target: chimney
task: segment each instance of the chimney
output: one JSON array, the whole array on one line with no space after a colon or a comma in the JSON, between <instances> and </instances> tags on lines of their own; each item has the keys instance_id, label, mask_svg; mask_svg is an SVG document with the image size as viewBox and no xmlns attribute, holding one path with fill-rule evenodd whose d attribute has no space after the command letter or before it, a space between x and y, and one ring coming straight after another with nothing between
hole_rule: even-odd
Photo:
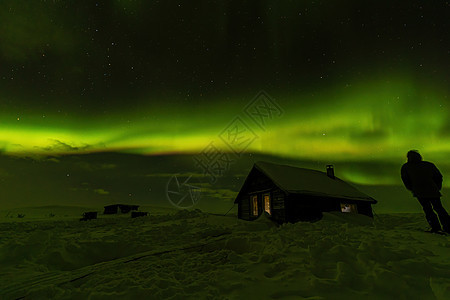
<instances>
[{"instance_id":1,"label":"chimney","mask_svg":"<svg viewBox=\"0 0 450 300\"><path fill-rule=\"evenodd\" d=\"M334 172L334 170L333 165L326 165L327 172L327 176L333 179L335 179Z\"/></svg>"}]
</instances>

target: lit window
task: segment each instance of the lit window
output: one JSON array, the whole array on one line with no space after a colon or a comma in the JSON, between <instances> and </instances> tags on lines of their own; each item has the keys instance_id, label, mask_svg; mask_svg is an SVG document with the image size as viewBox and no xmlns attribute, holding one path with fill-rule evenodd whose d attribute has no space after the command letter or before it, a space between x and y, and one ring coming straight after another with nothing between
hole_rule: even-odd
<instances>
[{"instance_id":1,"label":"lit window","mask_svg":"<svg viewBox=\"0 0 450 300\"><path fill-rule=\"evenodd\" d=\"M253 195L252 197L251 195L253 207L253 214L254 216L258 216L258 204L257 195Z\"/></svg>"},{"instance_id":2,"label":"lit window","mask_svg":"<svg viewBox=\"0 0 450 300\"><path fill-rule=\"evenodd\" d=\"M357 206L356 204L342 203L341 204L341 212L346 213L357 213Z\"/></svg>"},{"instance_id":3,"label":"lit window","mask_svg":"<svg viewBox=\"0 0 450 300\"><path fill-rule=\"evenodd\" d=\"M270 194L264 194L264 208L266 212L270 215L271 214L270 205Z\"/></svg>"}]
</instances>

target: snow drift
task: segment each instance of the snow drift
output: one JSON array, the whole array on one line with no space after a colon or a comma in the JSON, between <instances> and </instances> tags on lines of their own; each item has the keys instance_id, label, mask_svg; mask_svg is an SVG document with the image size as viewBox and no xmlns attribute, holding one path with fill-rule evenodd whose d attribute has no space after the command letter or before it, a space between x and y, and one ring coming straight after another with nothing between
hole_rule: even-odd
<instances>
[{"instance_id":1,"label":"snow drift","mask_svg":"<svg viewBox=\"0 0 450 300\"><path fill-rule=\"evenodd\" d=\"M450 299L450 237L423 233L427 226L422 214L388 214L376 216L374 220L364 216L338 213L325 213L323 219L317 222L276 225L263 217L253 222L239 220L234 216L221 216L204 213L199 210L155 213L151 208L149 216L132 219L128 217L107 217L100 215L99 219L83 222L65 212L66 216L58 218L57 209L52 209L55 217L43 217L26 221L31 212L24 211L25 218L3 218L0 224L0 299L12 299L23 297L27 299L145 299L202 299L206 298L223 299L261 298L267 299L344 299L360 297L366 299ZM41 215L48 215L49 208L44 208Z\"/></svg>"}]
</instances>

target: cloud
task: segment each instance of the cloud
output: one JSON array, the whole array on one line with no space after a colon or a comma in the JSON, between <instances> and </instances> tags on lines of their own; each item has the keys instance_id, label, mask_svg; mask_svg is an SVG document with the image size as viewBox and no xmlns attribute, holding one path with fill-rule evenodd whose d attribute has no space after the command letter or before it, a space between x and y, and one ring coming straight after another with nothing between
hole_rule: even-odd
<instances>
[{"instance_id":1,"label":"cloud","mask_svg":"<svg viewBox=\"0 0 450 300\"><path fill-rule=\"evenodd\" d=\"M145 177L151 177L164 178L176 176L178 178L183 178L185 179L189 177L196 178L204 177L205 175L201 173L155 173L151 174L145 174Z\"/></svg>"},{"instance_id":2,"label":"cloud","mask_svg":"<svg viewBox=\"0 0 450 300\"><path fill-rule=\"evenodd\" d=\"M365 129L361 130L351 130L349 134L350 137L353 141L366 143L367 142L380 142L388 139L389 137L389 133L386 129L378 128L377 129L369 130Z\"/></svg>"},{"instance_id":3,"label":"cloud","mask_svg":"<svg viewBox=\"0 0 450 300\"><path fill-rule=\"evenodd\" d=\"M82 192L87 192L91 191L95 193L95 194L102 195L109 195L110 193L110 192L105 190L101 188L96 189L92 190L89 189L91 188L85 187L71 187L70 189L71 191ZM87 185L83 184L81 184L85 186Z\"/></svg>"},{"instance_id":4,"label":"cloud","mask_svg":"<svg viewBox=\"0 0 450 300\"><path fill-rule=\"evenodd\" d=\"M108 163L110 164L104 163L106 164L101 164L99 167L100 169L105 170L115 169L117 166L116 164Z\"/></svg>"},{"instance_id":5,"label":"cloud","mask_svg":"<svg viewBox=\"0 0 450 300\"><path fill-rule=\"evenodd\" d=\"M218 188L202 186L201 187L200 189L202 197L210 198L214 198L223 200L225 202L230 202L230 201L235 199L238 193L238 191L234 191L230 189Z\"/></svg>"},{"instance_id":6,"label":"cloud","mask_svg":"<svg viewBox=\"0 0 450 300\"><path fill-rule=\"evenodd\" d=\"M102 195L109 195L110 193L110 192L100 188L101 189L96 189L93 191L97 194Z\"/></svg>"},{"instance_id":7,"label":"cloud","mask_svg":"<svg viewBox=\"0 0 450 300\"><path fill-rule=\"evenodd\" d=\"M71 152L80 152L88 150L92 148L92 146L86 144L81 147L73 146L67 143L54 139L50 139L53 143L52 145L45 147L36 147L34 148L38 148L47 152L60 152L64 153Z\"/></svg>"},{"instance_id":8,"label":"cloud","mask_svg":"<svg viewBox=\"0 0 450 300\"><path fill-rule=\"evenodd\" d=\"M77 167L88 171L111 170L117 168L117 165L112 163L93 163L84 161L80 161L78 162L77 163Z\"/></svg>"},{"instance_id":9,"label":"cloud","mask_svg":"<svg viewBox=\"0 0 450 300\"><path fill-rule=\"evenodd\" d=\"M45 159L45 161L46 161L57 163L61 163L59 162L61 161L56 158L53 157Z\"/></svg>"}]
</instances>

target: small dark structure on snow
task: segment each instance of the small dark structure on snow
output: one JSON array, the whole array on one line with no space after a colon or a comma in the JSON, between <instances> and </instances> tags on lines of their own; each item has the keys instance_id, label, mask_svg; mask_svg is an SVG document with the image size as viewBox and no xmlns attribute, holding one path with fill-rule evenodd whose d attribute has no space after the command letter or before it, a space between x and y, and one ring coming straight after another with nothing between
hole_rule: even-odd
<instances>
[{"instance_id":1,"label":"small dark structure on snow","mask_svg":"<svg viewBox=\"0 0 450 300\"><path fill-rule=\"evenodd\" d=\"M80 221L85 221L95 219L97 219L97 212L86 212L84 213L83 214L83 218L80 219Z\"/></svg>"},{"instance_id":2,"label":"small dark structure on snow","mask_svg":"<svg viewBox=\"0 0 450 300\"><path fill-rule=\"evenodd\" d=\"M141 217L149 215L148 214L148 212L144 212L132 211L131 214L131 218Z\"/></svg>"},{"instance_id":3,"label":"small dark structure on snow","mask_svg":"<svg viewBox=\"0 0 450 300\"><path fill-rule=\"evenodd\" d=\"M264 213L277 223L320 220L323 212L338 211L345 213L357 213L373 217L371 205L377 203L377 201L334 175L333 165L327 165L327 172L276 164L265 162L256 162L246 179L234 203L238 203L238 218L246 220L254 220Z\"/></svg>"},{"instance_id":4,"label":"small dark structure on snow","mask_svg":"<svg viewBox=\"0 0 450 300\"><path fill-rule=\"evenodd\" d=\"M116 204L112 205L104 206L104 214L117 214L119 209L121 213L127 213L134 210L134 211L138 210L139 206L137 205Z\"/></svg>"}]
</instances>

